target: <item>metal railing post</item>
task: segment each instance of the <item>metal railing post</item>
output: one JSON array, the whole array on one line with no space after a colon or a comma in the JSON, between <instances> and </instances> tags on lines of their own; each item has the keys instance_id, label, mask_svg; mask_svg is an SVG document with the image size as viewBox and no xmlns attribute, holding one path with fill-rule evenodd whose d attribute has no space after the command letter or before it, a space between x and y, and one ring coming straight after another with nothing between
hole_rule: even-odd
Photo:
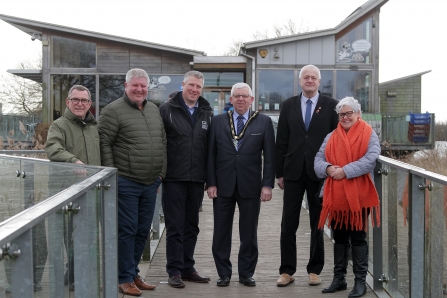
<instances>
[{"instance_id":1,"label":"metal railing post","mask_svg":"<svg viewBox=\"0 0 447 298\"><path fill-rule=\"evenodd\" d=\"M425 190L421 191L418 185L424 185L424 178L411 173L409 181L409 206L410 214L409 221L410 237L409 241L410 259L410 297L424 297L424 276L425 266L424 261L425 257L424 242L425 210Z\"/></svg>"}]
</instances>

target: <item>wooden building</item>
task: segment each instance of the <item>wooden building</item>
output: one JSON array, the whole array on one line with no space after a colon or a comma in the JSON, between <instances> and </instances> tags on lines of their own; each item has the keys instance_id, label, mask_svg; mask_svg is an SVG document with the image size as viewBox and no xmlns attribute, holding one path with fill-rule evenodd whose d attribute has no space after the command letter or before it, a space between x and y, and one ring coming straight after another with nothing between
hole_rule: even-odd
<instances>
[{"instance_id":1,"label":"wooden building","mask_svg":"<svg viewBox=\"0 0 447 298\"><path fill-rule=\"evenodd\" d=\"M389 0L368 0L334 28L263 40L243 43L238 56L209 57L202 52L67 27L2 15L0 19L29 34L32 40L39 39L42 43L43 62L41 70L9 70L9 72L43 83L43 96L44 122L51 122L63 112L69 88L75 84L85 85L91 91L93 102L92 111L97 116L104 105L122 96L124 89L125 74L129 69L137 67L145 69L151 78L148 99L157 104L166 101L170 93L180 89L184 73L192 69L202 71L205 76L205 84L202 95L213 105L215 114L221 113L230 96L231 86L237 82L245 82L252 86L255 96L253 108L269 115L275 121L279 115L284 100L301 92L298 75L302 67L308 64L316 65L321 71L320 93L339 99L349 96L359 99L365 119L369 120L381 136L381 113L397 113L420 112L420 77L423 73L381 84L386 92L379 85L379 59L380 9Z\"/></svg>"}]
</instances>

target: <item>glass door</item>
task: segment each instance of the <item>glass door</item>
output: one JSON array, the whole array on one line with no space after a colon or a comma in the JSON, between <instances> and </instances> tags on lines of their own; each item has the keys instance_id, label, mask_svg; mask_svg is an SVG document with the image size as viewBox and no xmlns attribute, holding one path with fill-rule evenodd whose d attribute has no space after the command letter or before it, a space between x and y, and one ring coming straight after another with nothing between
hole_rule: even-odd
<instances>
[{"instance_id":1,"label":"glass door","mask_svg":"<svg viewBox=\"0 0 447 298\"><path fill-rule=\"evenodd\" d=\"M229 101L231 90L230 88L226 89L221 88L217 89L209 88L204 88L202 93L202 97L204 97L210 104L215 116L224 112L225 106Z\"/></svg>"}]
</instances>

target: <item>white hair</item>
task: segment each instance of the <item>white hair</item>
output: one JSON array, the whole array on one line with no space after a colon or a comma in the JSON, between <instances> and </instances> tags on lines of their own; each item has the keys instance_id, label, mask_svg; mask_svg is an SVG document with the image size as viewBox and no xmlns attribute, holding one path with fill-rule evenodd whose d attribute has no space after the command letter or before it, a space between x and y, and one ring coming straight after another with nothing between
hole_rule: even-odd
<instances>
[{"instance_id":1,"label":"white hair","mask_svg":"<svg viewBox=\"0 0 447 298\"><path fill-rule=\"evenodd\" d=\"M321 79L321 74L319 68L313 65L309 65L311 64L305 66L300 70L299 77L300 79L301 77L301 76L304 70L309 69L313 69L317 71L318 75L318 79L322 80Z\"/></svg>"},{"instance_id":2,"label":"white hair","mask_svg":"<svg viewBox=\"0 0 447 298\"><path fill-rule=\"evenodd\" d=\"M252 96L253 96L252 90L250 86L247 84L242 82L238 82L240 83L237 83L232 86L231 95L232 97L234 94L234 93L236 90L237 89L247 88L249 91L249 95Z\"/></svg>"},{"instance_id":3,"label":"white hair","mask_svg":"<svg viewBox=\"0 0 447 298\"><path fill-rule=\"evenodd\" d=\"M361 104L360 106L359 101L352 97L346 97L342 99L341 99L337 105L336 104L335 110L337 113L338 114L342 108L342 107L347 106L353 109L354 112L359 112L361 117L362 114L361 109Z\"/></svg>"}]
</instances>

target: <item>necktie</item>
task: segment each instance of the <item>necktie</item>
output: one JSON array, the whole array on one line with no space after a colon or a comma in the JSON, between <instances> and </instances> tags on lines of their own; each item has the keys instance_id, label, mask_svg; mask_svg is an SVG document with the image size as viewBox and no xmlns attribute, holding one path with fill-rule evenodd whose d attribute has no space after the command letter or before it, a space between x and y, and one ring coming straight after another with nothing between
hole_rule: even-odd
<instances>
[{"instance_id":1,"label":"necktie","mask_svg":"<svg viewBox=\"0 0 447 298\"><path fill-rule=\"evenodd\" d=\"M237 134L239 135L241 132L244 126L244 122L243 121L244 117L240 115L237 118ZM240 145L242 141L243 140L238 140L237 148L238 150Z\"/></svg>"},{"instance_id":2,"label":"necktie","mask_svg":"<svg viewBox=\"0 0 447 298\"><path fill-rule=\"evenodd\" d=\"M305 122L305 126L307 132L310 122L311 118L312 102L309 98L306 102L306 107Z\"/></svg>"}]
</instances>

